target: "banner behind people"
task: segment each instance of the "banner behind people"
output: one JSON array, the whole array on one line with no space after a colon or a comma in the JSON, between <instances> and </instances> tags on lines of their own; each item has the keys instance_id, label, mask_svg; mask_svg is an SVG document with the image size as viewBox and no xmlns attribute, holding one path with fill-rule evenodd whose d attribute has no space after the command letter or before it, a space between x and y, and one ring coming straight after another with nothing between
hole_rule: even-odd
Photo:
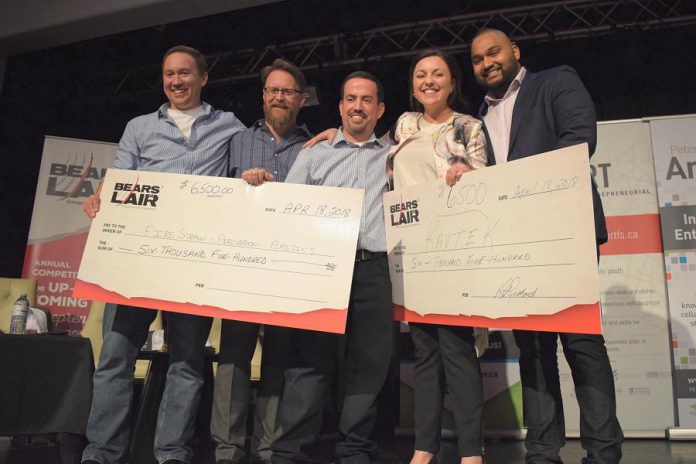
<instances>
[{"instance_id":1,"label":"banner behind people","mask_svg":"<svg viewBox=\"0 0 696 464\"><path fill-rule=\"evenodd\" d=\"M682 428L696 428L696 116L689 116L651 119L650 127L657 183L664 250L664 256L670 312L676 393L678 414L678 425Z\"/></svg>"},{"instance_id":2,"label":"banner behind people","mask_svg":"<svg viewBox=\"0 0 696 464\"><path fill-rule=\"evenodd\" d=\"M45 140L22 276L26 278L32 278L38 281L37 306L51 310L54 330L66 330L73 335L79 334L91 306L90 301L72 297L72 287L77 274L90 222L82 210L82 202L86 197L95 192L100 181L115 157L117 145L113 144L47 136Z\"/></svg>"},{"instance_id":3,"label":"banner behind people","mask_svg":"<svg viewBox=\"0 0 696 464\"><path fill-rule=\"evenodd\" d=\"M665 428L674 424L667 313L661 240L649 126L640 120L599 123L598 127L598 140L597 149L592 159L592 168L607 218L609 242L601 247L600 272L600 288L603 316L603 330L614 373L619 418L625 431L649 436L651 431L663 437ZM559 356L559 365L568 432L577 431L579 426L579 414L570 370L563 356Z\"/></svg>"}]
</instances>

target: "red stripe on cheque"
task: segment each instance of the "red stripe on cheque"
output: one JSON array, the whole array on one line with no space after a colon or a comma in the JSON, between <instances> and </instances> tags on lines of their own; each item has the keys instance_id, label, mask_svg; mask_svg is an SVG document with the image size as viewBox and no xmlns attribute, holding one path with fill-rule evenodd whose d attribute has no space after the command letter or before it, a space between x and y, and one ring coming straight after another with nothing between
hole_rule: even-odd
<instances>
[{"instance_id":1,"label":"red stripe on cheque","mask_svg":"<svg viewBox=\"0 0 696 464\"><path fill-rule=\"evenodd\" d=\"M601 316L599 302L588 305L576 305L550 315L534 315L518 317L489 318L481 316L469 316L430 314L423 316L402 306L394 305L394 319L402 321L449 325L496 328L503 329L513 329L558 332L602 334Z\"/></svg>"},{"instance_id":2,"label":"red stripe on cheque","mask_svg":"<svg viewBox=\"0 0 696 464\"><path fill-rule=\"evenodd\" d=\"M600 255L615 255L630 254L653 253L662 253L663 250L660 229L659 214L644 214L642 215L612 216L607 217L606 219L609 236L609 241L600 247Z\"/></svg>"},{"instance_id":3,"label":"red stripe on cheque","mask_svg":"<svg viewBox=\"0 0 696 464\"><path fill-rule=\"evenodd\" d=\"M98 285L78 280L74 284L73 296L95 301L102 301L140 307L228 319L296 328L344 334L347 316L347 308L339 309L322 309L299 314L285 313L263 313L247 311L230 311L216 307L186 303L180 303L149 298L128 298L118 293L107 290Z\"/></svg>"}]
</instances>

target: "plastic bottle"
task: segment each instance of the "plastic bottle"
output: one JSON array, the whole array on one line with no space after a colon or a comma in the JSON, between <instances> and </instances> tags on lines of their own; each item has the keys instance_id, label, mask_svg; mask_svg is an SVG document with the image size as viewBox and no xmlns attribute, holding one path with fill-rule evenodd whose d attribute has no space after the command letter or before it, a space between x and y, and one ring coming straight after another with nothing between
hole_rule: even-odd
<instances>
[{"instance_id":1,"label":"plastic bottle","mask_svg":"<svg viewBox=\"0 0 696 464\"><path fill-rule=\"evenodd\" d=\"M23 334L25 331L29 308L29 302L26 294L22 294L14 303L10 327L10 334Z\"/></svg>"}]
</instances>

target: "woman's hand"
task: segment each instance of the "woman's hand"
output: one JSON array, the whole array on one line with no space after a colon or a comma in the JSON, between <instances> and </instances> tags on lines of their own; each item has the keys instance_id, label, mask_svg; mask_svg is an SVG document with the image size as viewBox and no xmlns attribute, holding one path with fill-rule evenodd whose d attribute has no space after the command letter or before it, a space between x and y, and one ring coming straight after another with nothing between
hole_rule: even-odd
<instances>
[{"instance_id":1,"label":"woman's hand","mask_svg":"<svg viewBox=\"0 0 696 464\"><path fill-rule=\"evenodd\" d=\"M330 144L332 143L337 134L338 129L334 128L329 128L318 134L306 142L305 143L302 148L308 148L312 147L318 143L326 140Z\"/></svg>"},{"instance_id":2,"label":"woman's hand","mask_svg":"<svg viewBox=\"0 0 696 464\"><path fill-rule=\"evenodd\" d=\"M242 173L242 178L249 184L257 186L262 184L267 181L273 181L273 175L269 173L264 169L260 168L252 168L247 170Z\"/></svg>"},{"instance_id":3,"label":"woman's hand","mask_svg":"<svg viewBox=\"0 0 696 464\"><path fill-rule=\"evenodd\" d=\"M447 172L445 180L448 185L451 186L457 183L460 179L463 174L472 170L474 170L467 164L462 162L451 165Z\"/></svg>"}]
</instances>

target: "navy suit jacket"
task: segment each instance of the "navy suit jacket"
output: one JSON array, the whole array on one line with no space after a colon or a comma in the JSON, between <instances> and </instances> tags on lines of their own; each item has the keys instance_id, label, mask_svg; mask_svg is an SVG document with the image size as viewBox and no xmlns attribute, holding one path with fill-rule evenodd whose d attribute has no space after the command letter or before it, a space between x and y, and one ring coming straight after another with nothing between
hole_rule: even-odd
<instances>
[{"instance_id":1,"label":"navy suit jacket","mask_svg":"<svg viewBox=\"0 0 696 464\"><path fill-rule=\"evenodd\" d=\"M586 142L588 143L590 156L595 152L597 133L594 105L591 98L574 69L568 66L561 66L535 73L527 71L519 90L513 111L508 159L510 161L553 150ZM594 180L592 180L592 195L597 243L602 244L608 240L605 218L600 198ZM495 158L487 130L486 135L489 149L488 154L488 165L495 165ZM488 109L485 100L479 111L479 116L482 120Z\"/></svg>"}]
</instances>

